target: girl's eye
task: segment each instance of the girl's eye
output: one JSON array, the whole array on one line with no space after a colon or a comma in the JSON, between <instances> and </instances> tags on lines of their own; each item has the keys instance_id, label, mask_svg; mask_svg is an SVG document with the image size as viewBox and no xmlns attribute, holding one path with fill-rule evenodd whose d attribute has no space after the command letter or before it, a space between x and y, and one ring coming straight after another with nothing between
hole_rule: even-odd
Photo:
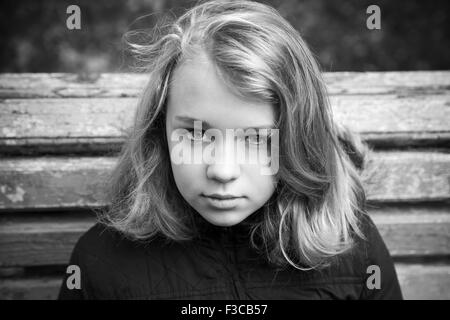
<instances>
[{"instance_id":1,"label":"girl's eye","mask_svg":"<svg viewBox=\"0 0 450 320\"><path fill-rule=\"evenodd\" d=\"M265 144L270 140L268 136L266 136L257 134L255 135L254 135L246 137L246 140L250 143L248 144L257 145L261 145Z\"/></svg>"},{"instance_id":2,"label":"girl's eye","mask_svg":"<svg viewBox=\"0 0 450 320\"><path fill-rule=\"evenodd\" d=\"M209 142L212 140L204 134L205 132L205 130L201 130L187 129L189 131L188 138L189 140L194 141L200 141Z\"/></svg>"}]
</instances>

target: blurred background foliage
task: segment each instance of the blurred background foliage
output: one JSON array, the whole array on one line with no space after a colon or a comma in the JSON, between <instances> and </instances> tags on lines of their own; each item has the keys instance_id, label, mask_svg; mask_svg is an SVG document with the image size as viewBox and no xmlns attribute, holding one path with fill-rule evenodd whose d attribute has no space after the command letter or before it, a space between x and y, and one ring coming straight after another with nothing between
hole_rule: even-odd
<instances>
[{"instance_id":1,"label":"blurred background foliage","mask_svg":"<svg viewBox=\"0 0 450 320\"><path fill-rule=\"evenodd\" d=\"M382 1L348 0L337 1L325 0L267 0L262 2L272 5L300 32L316 56L324 71L376 71L399 70L440 70L449 69L450 63L449 22L450 0L386 0ZM2 42L0 72L130 72L133 64L122 39L124 33L131 30L151 28L160 18L176 16L195 4L196 0L126 0L122 1L100 0L47 0L43 1L29 0L3 0L0 5L0 27ZM66 7L75 3L81 7L81 30L68 30L66 26ZM366 25L366 7L376 3L381 9L381 30L367 30Z\"/></svg>"}]
</instances>

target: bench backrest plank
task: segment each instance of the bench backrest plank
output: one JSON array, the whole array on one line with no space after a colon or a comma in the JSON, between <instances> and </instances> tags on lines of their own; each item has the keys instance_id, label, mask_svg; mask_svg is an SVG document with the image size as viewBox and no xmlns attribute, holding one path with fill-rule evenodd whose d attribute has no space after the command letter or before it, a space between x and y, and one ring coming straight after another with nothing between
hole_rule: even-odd
<instances>
[{"instance_id":1,"label":"bench backrest plank","mask_svg":"<svg viewBox=\"0 0 450 320\"><path fill-rule=\"evenodd\" d=\"M83 77L73 74L1 74L0 79L0 299L56 298L62 274L48 275L47 266L64 266L76 241L95 221L91 210L106 205L103 193L105 179L116 163L115 152L119 150L129 129L140 92L148 80L145 75L127 74L105 74ZM405 298L450 298L450 153L450 71L429 71L423 72L347 72L325 73L332 108L337 121L360 133L365 141L375 149L364 174L369 203L369 213L373 218L394 258ZM31 267L42 272L31 277L20 277L21 273Z\"/></svg>"}]
</instances>

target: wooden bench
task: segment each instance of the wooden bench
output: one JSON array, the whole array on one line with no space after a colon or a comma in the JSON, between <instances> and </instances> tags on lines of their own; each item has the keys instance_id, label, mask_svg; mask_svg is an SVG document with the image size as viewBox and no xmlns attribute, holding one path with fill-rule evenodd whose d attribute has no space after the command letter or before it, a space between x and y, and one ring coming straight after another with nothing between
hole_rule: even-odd
<instances>
[{"instance_id":1,"label":"wooden bench","mask_svg":"<svg viewBox=\"0 0 450 320\"><path fill-rule=\"evenodd\" d=\"M104 206L102 180L113 166L125 132L131 123L137 97L146 80L146 75L118 74L103 74L95 76L80 76L73 74L1 74L0 79L0 299L55 299L70 253L79 236L94 223L93 209ZM333 109L338 120L359 132L374 149L372 165L376 168L366 186L370 203L370 212L393 256L405 298L434 299L450 299L450 72L405 72L325 73Z\"/></svg>"}]
</instances>

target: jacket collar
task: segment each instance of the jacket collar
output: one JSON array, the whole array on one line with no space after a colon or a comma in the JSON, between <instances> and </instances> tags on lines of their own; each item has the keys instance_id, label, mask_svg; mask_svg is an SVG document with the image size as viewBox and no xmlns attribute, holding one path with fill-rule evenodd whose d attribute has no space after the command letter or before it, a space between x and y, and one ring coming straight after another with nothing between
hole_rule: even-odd
<instances>
[{"instance_id":1,"label":"jacket collar","mask_svg":"<svg viewBox=\"0 0 450 320\"><path fill-rule=\"evenodd\" d=\"M209 222L196 212L193 214L195 215L194 219L195 227L197 231L197 240L204 243L218 242L224 246L231 245L250 245L250 238L252 227L262 219L262 212L258 210L236 225L224 227L215 225Z\"/></svg>"}]
</instances>

